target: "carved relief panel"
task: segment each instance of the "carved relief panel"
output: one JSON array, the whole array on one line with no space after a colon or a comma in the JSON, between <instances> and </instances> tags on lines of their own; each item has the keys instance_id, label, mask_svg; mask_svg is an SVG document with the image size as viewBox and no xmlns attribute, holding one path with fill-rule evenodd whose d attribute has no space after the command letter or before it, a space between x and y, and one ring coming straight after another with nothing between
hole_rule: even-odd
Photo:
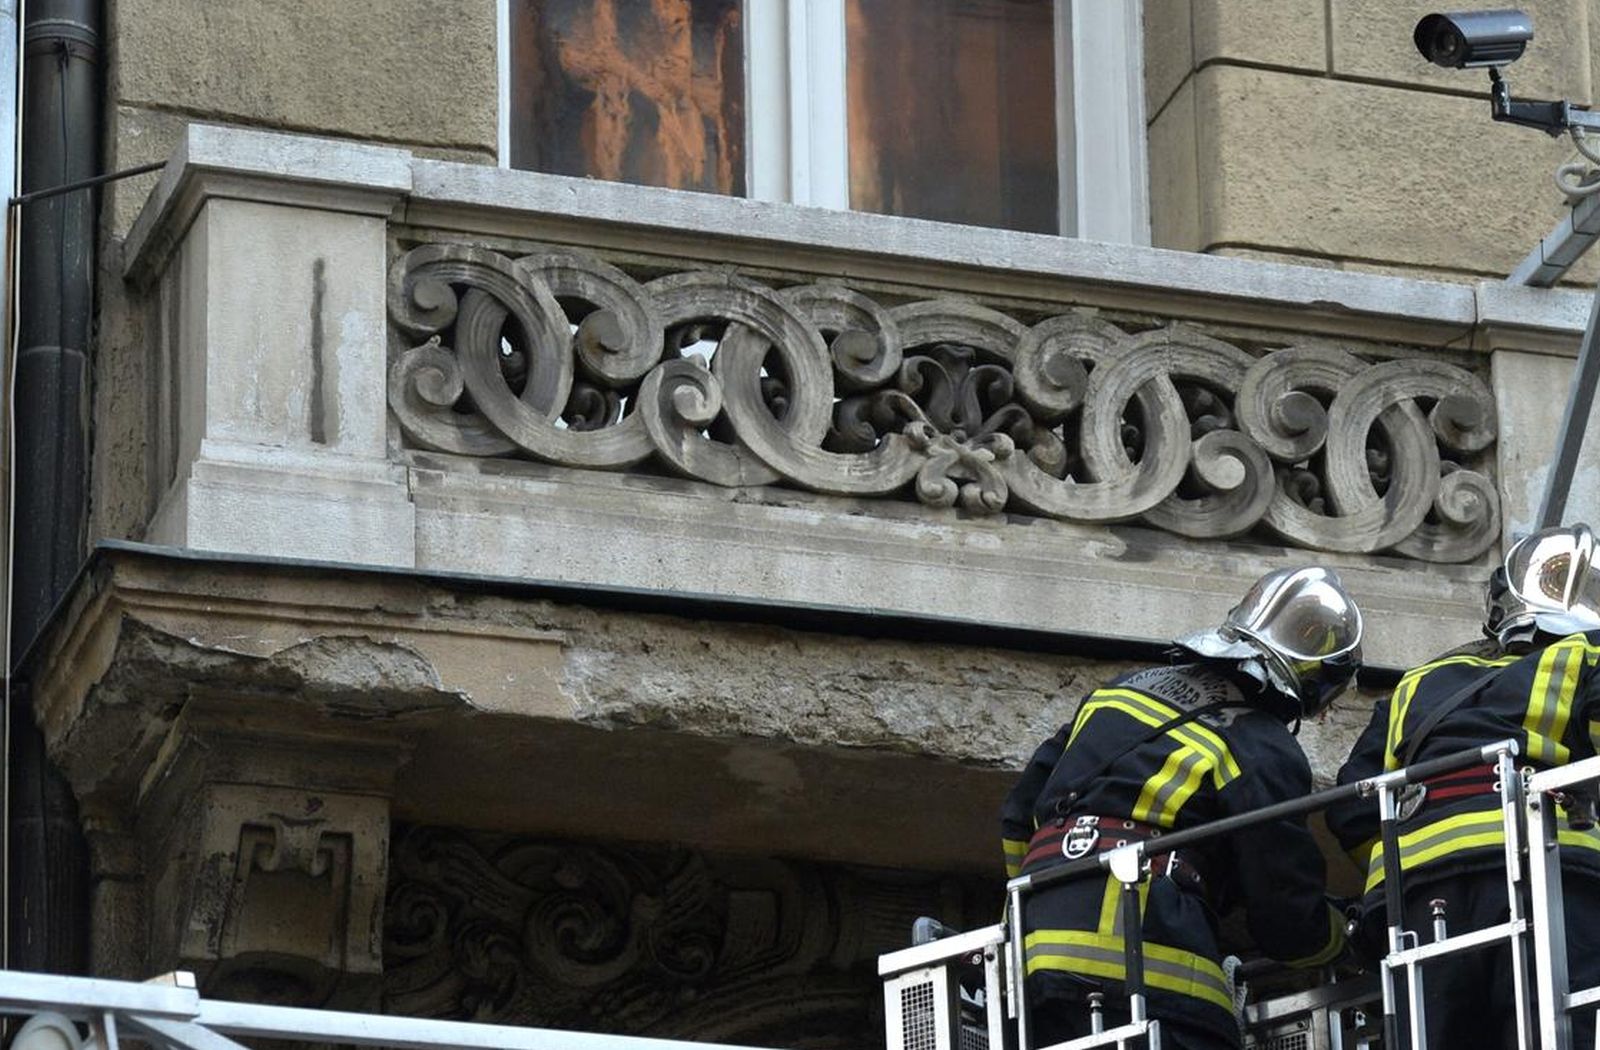
<instances>
[{"instance_id":1,"label":"carved relief panel","mask_svg":"<svg viewBox=\"0 0 1600 1050\"><path fill-rule=\"evenodd\" d=\"M941 299L888 305L834 283L774 288L727 272L685 271L642 281L594 257L559 251L516 257L464 244L427 244L404 253L391 268L389 309L396 337L389 404L407 439L421 448L469 456L522 457L590 469L670 472L724 487L783 485L843 496L907 498L973 515L1021 513L1081 522L1135 521L1198 540L1249 535L1298 547L1449 562L1474 560L1499 536L1498 496L1488 472L1497 430L1493 396L1482 378L1456 365L1421 357L1374 361L1328 345L1247 348L1177 325L1138 330L1072 312L1025 321L967 300Z\"/></svg>"},{"instance_id":2,"label":"carved relief panel","mask_svg":"<svg viewBox=\"0 0 1600 1050\"><path fill-rule=\"evenodd\" d=\"M999 904L991 882L770 859L721 857L680 849L596 844L463 833L424 826L396 829L385 921L384 1009L393 1013L746 1044L821 1047L872 1045L880 1041L881 991L874 966L878 953L908 944L912 919L926 913L958 926L994 922Z\"/></svg>"}]
</instances>

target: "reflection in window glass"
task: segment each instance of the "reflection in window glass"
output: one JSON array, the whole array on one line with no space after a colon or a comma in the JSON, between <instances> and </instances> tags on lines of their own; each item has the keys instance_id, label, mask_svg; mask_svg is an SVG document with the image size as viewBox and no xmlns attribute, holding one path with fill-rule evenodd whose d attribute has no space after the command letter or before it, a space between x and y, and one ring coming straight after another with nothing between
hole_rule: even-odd
<instances>
[{"instance_id":1,"label":"reflection in window glass","mask_svg":"<svg viewBox=\"0 0 1600 1050\"><path fill-rule=\"evenodd\" d=\"M739 0L512 0L511 162L515 167L643 184L741 195L745 192L743 47Z\"/></svg>"},{"instance_id":2,"label":"reflection in window glass","mask_svg":"<svg viewBox=\"0 0 1600 1050\"><path fill-rule=\"evenodd\" d=\"M1059 231L1052 5L1048 0L849 0L847 13L848 117L851 204L858 210L1040 232Z\"/></svg>"}]
</instances>

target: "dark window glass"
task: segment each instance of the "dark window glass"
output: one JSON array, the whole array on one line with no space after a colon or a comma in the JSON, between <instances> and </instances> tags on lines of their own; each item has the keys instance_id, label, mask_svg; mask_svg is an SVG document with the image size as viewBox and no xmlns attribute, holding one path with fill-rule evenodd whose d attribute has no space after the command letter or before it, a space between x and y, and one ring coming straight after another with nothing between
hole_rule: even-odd
<instances>
[{"instance_id":1,"label":"dark window glass","mask_svg":"<svg viewBox=\"0 0 1600 1050\"><path fill-rule=\"evenodd\" d=\"M848 113L851 204L857 210L1048 233L1059 232L1052 3L1047 0L849 0L847 11Z\"/></svg>"},{"instance_id":2,"label":"dark window glass","mask_svg":"<svg viewBox=\"0 0 1600 1050\"><path fill-rule=\"evenodd\" d=\"M546 172L739 195L745 193L744 60L739 0L513 0L511 7L511 161L513 166Z\"/></svg>"}]
</instances>

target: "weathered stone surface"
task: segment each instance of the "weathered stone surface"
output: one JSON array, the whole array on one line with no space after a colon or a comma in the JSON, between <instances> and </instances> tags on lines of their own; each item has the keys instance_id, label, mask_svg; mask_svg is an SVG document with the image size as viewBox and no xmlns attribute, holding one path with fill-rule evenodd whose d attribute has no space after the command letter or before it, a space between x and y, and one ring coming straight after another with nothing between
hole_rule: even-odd
<instances>
[{"instance_id":1,"label":"weathered stone surface","mask_svg":"<svg viewBox=\"0 0 1600 1050\"><path fill-rule=\"evenodd\" d=\"M154 509L157 493L153 459L151 385L155 380L150 346L157 339L151 299L125 294L120 276L121 261L120 244L104 243L97 259L101 290L95 351L92 360L94 371L92 417L94 452L91 468L89 539L141 537Z\"/></svg>"},{"instance_id":2,"label":"weathered stone surface","mask_svg":"<svg viewBox=\"0 0 1600 1050\"><path fill-rule=\"evenodd\" d=\"M1271 3L1239 3L1234 0L1193 0L1193 36L1194 62L1197 67L1216 60L1248 62L1300 69L1319 73L1327 69L1325 0L1277 0Z\"/></svg>"},{"instance_id":3,"label":"weathered stone surface","mask_svg":"<svg viewBox=\"0 0 1600 1050\"><path fill-rule=\"evenodd\" d=\"M1183 251L1201 250L1201 196L1198 178L1197 128L1195 110L1195 87L1192 78L1184 81L1150 125L1148 133L1149 188L1153 246Z\"/></svg>"},{"instance_id":4,"label":"weathered stone surface","mask_svg":"<svg viewBox=\"0 0 1600 1050\"><path fill-rule=\"evenodd\" d=\"M1250 248L1223 247L1214 249L1214 254L1226 257L1305 266L1322 269L1339 269L1344 267L1343 261L1316 256L1284 252L1279 252Z\"/></svg>"},{"instance_id":5,"label":"weathered stone surface","mask_svg":"<svg viewBox=\"0 0 1600 1050\"><path fill-rule=\"evenodd\" d=\"M81 796L101 800L128 797L194 690L237 698L236 732L273 731L404 744L413 756L396 784L396 812L432 822L569 833L661 794L660 834L723 849L787 842L845 860L987 868L994 808L1019 763L1073 713L1082 694L1129 665L1081 655L1049 655L939 642L919 643L595 610L567 604L350 581L240 567L189 580L163 569L140 585L165 589L167 600L148 608L120 584L83 608L58 652L74 661L39 684L40 715L53 751ZM901 812L919 792L937 800L942 822L883 838L877 824ZM1336 720L1305 731L1318 744L1318 776L1330 777L1348 728ZM562 813L526 807L527 792L544 790L567 799ZM881 796L879 805L861 806L860 792Z\"/></svg>"},{"instance_id":6,"label":"weathered stone surface","mask_svg":"<svg viewBox=\"0 0 1600 1050\"><path fill-rule=\"evenodd\" d=\"M290 0L251 4L194 4L181 0L121 0L113 5L108 35L117 42L110 92L119 105L179 112L205 119L251 123L381 141L476 150L486 162L496 151L496 17L493 3L441 4L420 0L359 0L310 6Z\"/></svg>"},{"instance_id":7,"label":"weathered stone surface","mask_svg":"<svg viewBox=\"0 0 1600 1050\"><path fill-rule=\"evenodd\" d=\"M1144 44L1144 66L1147 118L1154 120L1172 98L1174 93L1191 72L1194 64L1192 30L1192 0L1163 0L1142 5ZM1152 143L1151 172L1155 173L1154 150Z\"/></svg>"},{"instance_id":8,"label":"weathered stone surface","mask_svg":"<svg viewBox=\"0 0 1600 1050\"><path fill-rule=\"evenodd\" d=\"M1420 18L1441 8L1428 0L1328 0L1333 32L1333 72L1339 75L1356 76L1477 94L1483 117L1487 121L1487 74L1482 70L1444 70L1423 60L1413 44L1413 29ZM1536 35L1522 58L1506 70L1514 98L1565 98L1582 104L1591 100L1590 48L1591 0L1531 0L1515 5L1531 14ZM1496 161L1507 159L1514 149L1492 151Z\"/></svg>"},{"instance_id":9,"label":"weathered stone surface","mask_svg":"<svg viewBox=\"0 0 1600 1050\"><path fill-rule=\"evenodd\" d=\"M186 114L117 104L107 115L107 170L118 170L166 160L180 144L190 119ZM113 182L103 192L102 231L110 240L124 237L160 177L159 171ZM103 297L117 296L122 290L116 285L102 286Z\"/></svg>"},{"instance_id":10,"label":"weathered stone surface","mask_svg":"<svg viewBox=\"0 0 1600 1050\"><path fill-rule=\"evenodd\" d=\"M1386 264L1468 268L1490 274L1506 274L1559 216L1562 203L1550 183L1550 172L1566 156L1566 147L1532 131L1491 124L1484 101L1373 85L1218 65L1196 74L1202 242L1319 254ZM1516 145L1496 150L1486 178L1484 139L1516 135Z\"/></svg>"},{"instance_id":11,"label":"weathered stone surface","mask_svg":"<svg viewBox=\"0 0 1600 1050\"><path fill-rule=\"evenodd\" d=\"M1500 451L1501 487L1505 510L1503 539L1506 544L1536 527L1539 509L1547 486L1576 363L1569 358L1499 351L1494 357L1495 395L1507 416L1504 424L1518 436L1514 444ZM1581 450L1562 521L1600 524L1600 443L1595 440L1596 428L1590 424Z\"/></svg>"}]
</instances>

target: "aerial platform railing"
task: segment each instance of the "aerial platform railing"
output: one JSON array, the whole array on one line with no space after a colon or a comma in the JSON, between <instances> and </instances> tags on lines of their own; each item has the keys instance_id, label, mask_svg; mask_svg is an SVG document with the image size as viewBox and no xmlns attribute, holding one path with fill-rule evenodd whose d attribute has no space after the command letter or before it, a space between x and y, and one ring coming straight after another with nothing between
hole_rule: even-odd
<instances>
[{"instance_id":1,"label":"aerial platform railing","mask_svg":"<svg viewBox=\"0 0 1600 1050\"><path fill-rule=\"evenodd\" d=\"M1600 986L1568 992L1559 810L1572 830L1593 828L1600 757L1542 772L1518 771L1515 742L1502 741L1163 837L1155 844L1163 853L1188 848L1260 823L1311 812L1350 797L1375 797L1380 816L1387 911L1387 952L1375 975L1252 1003L1244 1009L1247 1045L1258 1050L1399 1048L1403 1016L1414 1050L1425 1050L1424 966L1443 956L1505 943L1510 947L1521 1050L1571 1050L1571 1015L1600 1006ZM211 1000L200 997L191 975L179 973L143 983L0 970L0 1015L29 1018L13 1038L10 1050L118 1050L128 1042L170 1050L245 1050L236 1038L433 1050L712 1050L711 1044ZM1027 894L1068 879L1108 874L1121 882L1127 914L1138 914L1138 886L1150 876L1143 839L1008 882L1008 915L1002 924L935 940L881 956L889 1050L1035 1050L1029 1038L1020 907ZM1509 913L1505 923L1452 936L1437 915L1429 942L1402 926L1398 799L1403 787L1475 765L1495 767L1504 834ZM1160 1024L1148 1016L1139 923L1127 923L1123 958L1130 1020L1047 1049L1161 1048ZM1342 1019L1381 1003L1382 1028ZM1302 1025L1292 1039L1278 1040L1285 1019Z\"/></svg>"},{"instance_id":2,"label":"aerial platform railing","mask_svg":"<svg viewBox=\"0 0 1600 1050\"><path fill-rule=\"evenodd\" d=\"M255 1004L201 998L190 973L175 973L143 983L0 970L0 1015L29 1017L12 1039L9 1050L121 1050L130 1043L167 1050L249 1050L232 1037L269 1039L277 1043L338 1044L412 1050L751 1050L742 1048L673 1040Z\"/></svg>"},{"instance_id":3,"label":"aerial platform railing","mask_svg":"<svg viewBox=\"0 0 1600 1050\"><path fill-rule=\"evenodd\" d=\"M1410 1047L1425 1050L1424 965L1447 955L1485 949L1504 941L1510 947L1520 1050L1570 1050L1543 1032L1564 1030L1568 1011L1600 1004L1600 988L1563 997L1541 996L1536 1005L1528 955L1531 941L1541 988L1565 987L1566 967L1561 943L1551 942L1561 931L1560 869L1554 846L1523 856L1528 841L1556 843L1550 804L1534 804L1571 784L1600 778L1600 758L1527 778L1516 768L1517 742L1506 739L1197 827L1139 841L1010 880L1003 924L881 956L879 970L884 979L888 1050L1033 1050L1026 997L1023 902L1028 894L1069 880L1107 874L1120 882L1125 914L1138 915L1140 886L1150 875L1145 854L1191 848L1265 822L1305 815L1353 797L1373 798L1379 809L1386 910L1386 955L1377 968L1377 981L1351 981L1252 1005L1245 1009L1246 1035L1255 1026L1251 1047L1277 1048L1265 1033L1286 1017L1314 1018L1314 1029L1280 1045L1344 1050L1346 1030L1339 1018L1370 1003L1381 1004L1381 1028L1353 1025L1355 1048L1400 1048L1402 1027L1410 1034ZM1403 926L1399 801L1403 788L1480 764L1494 767L1505 843L1505 871L1510 909L1506 922L1451 936L1441 907L1435 910L1430 941ZM1160 1049L1160 1022L1148 1016L1140 925L1130 922L1122 943L1128 1022L1107 1028L1092 1002L1092 1034L1039 1050ZM985 995L963 997L952 969L983 966ZM1553 901L1536 890L1551 883L1558 891ZM919 989L934 989L933 1000Z\"/></svg>"},{"instance_id":4,"label":"aerial platform railing","mask_svg":"<svg viewBox=\"0 0 1600 1050\"><path fill-rule=\"evenodd\" d=\"M1529 880L1536 987L1558 991L1536 996L1535 1020L1540 1050L1573 1050L1570 1020L1573 1013L1600 1007L1600 986L1568 992L1568 976L1564 898L1561 871L1558 809L1569 812L1569 826L1594 827L1597 790L1600 786L1600 756L1563 766L1533 774L1526 779L1526 800ZM1596 1050L1600 1050L1600 1024L1596 1025ZM1572 813L1582 814L1581 819L1572 819Z\"/></svg>"}]
</instances>

